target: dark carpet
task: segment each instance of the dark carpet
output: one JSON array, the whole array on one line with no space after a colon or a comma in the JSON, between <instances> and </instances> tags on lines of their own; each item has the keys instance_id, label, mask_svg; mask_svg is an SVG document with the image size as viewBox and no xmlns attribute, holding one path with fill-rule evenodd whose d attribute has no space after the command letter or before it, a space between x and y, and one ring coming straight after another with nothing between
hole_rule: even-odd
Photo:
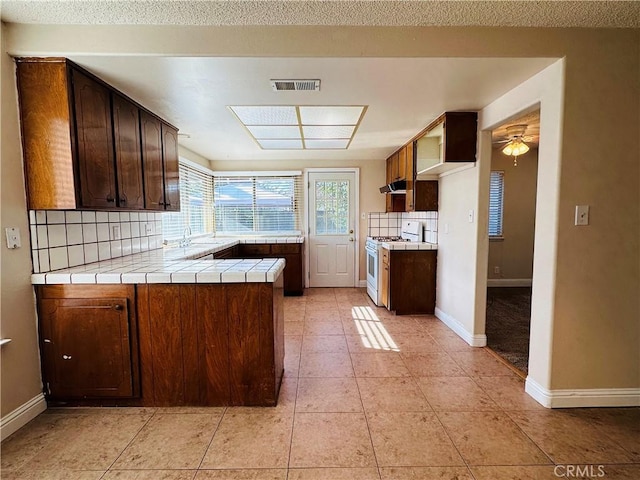
<instances>
[{"instance_id":1,"label":"dark carpet","mask_svg":"<svg viewBox=\"0 0 640 480\"><path fill-rule=\"evenodd\" d=\"M489 287L487 291L487 311L486 324L487 346L499 355L524 373L528 372L529 341L530 335L531 295L531 287Z\"/></svg>"}]
</instances>

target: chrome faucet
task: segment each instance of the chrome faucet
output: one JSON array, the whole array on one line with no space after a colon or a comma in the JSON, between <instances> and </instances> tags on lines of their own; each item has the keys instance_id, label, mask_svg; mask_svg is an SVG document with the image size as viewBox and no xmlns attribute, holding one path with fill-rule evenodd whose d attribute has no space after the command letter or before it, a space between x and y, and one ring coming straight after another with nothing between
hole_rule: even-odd
<instances>
[{"instance_id":1,"label":"chrome faucet","mask_svg":"<svg viewBox=\"0 0 640 480\"><path fill-rule=\"evenodd\" d=\"M190 226L187 226L184 230L182 239L179 243L179 246L184 248L188 247L191 243L191 238L192 232Z\"/></svg>"}]
</instances>

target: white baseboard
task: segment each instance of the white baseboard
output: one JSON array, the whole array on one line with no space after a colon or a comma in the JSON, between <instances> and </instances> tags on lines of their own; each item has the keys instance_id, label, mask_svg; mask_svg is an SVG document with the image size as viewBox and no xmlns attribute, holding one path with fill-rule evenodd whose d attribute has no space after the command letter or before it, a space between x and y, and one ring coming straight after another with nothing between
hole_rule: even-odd
<instances>
[{"instance_id":1,"label":"white baseboard","mask_svg":"<svg viewBox=\"0 0 640 480\"><path fill-rule=\"evenodd\" d=\"M466 342L471 346L476 347L484 347L487 343L487 339L486 335L474 335L468 332L459 321L436 307L435 312L435 316L451 329Z\"/></svg>"},{"instance_id":2,"label":"white baseboard","mask_svg":"<svg viewBox=\"0 0 640 480\"><path fill-rule=\"evenodd\" d=\"M0 419L0 434L1 440L3 440L15 432L37 416L46 410L47 406L44 395L41 393Z\"/></svg>"},{"instance_id":3,"label":"white baseboard","mask_svg":"<svg viewBox=\"0 0 640 480\"><path fill-rule=\"evenodd\" d=\"M549 408L605 407L635 407L640 406L640 388L617 388L595 389L567 389L549 390L543 387L528 376L525 385L525 391L543 406Z\"/></svg>"},{"instance_id":4,"label":"white baseboard","mask_svg":"<svg viewBox=\"0 0 640 480\"><path fill-rule=\"evenodd\" d=\"M532 286L532 278L518 279L493 279L489 278L487 281L487 287L530 287Z\"/></svg>"},{"instance_id":5,"label":"white baseboard","mask_svg":"<svg viewBox=\"0 0 640 480\"><path fill-rule=\"evenodd\" d=\"M366 279L364 280L359 280L358 285L358 287L362 288L366 288L367 286L367 281Z\"/></svg>"}]
</instances>

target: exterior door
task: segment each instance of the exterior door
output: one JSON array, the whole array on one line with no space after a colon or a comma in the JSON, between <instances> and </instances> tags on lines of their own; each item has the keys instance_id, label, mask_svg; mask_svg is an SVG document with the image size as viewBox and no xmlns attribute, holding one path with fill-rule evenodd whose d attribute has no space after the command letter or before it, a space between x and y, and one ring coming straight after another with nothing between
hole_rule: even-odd
<instances>
[{"instance_id":1,"label":"exterior door","mask_svg":"<svg viewBox=\"0 0 640 480\"><path fill-rule=\"evenodd\" d=\"M309 172L309 264L310 270L309 287L355 287L355 222L356 218L355 205L355 172Z\"/></svg>"}]
</instances>

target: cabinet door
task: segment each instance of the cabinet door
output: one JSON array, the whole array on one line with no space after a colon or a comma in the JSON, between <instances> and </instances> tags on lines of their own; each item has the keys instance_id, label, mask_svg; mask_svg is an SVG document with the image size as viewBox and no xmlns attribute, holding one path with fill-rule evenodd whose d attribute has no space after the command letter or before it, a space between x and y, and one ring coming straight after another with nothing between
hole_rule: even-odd
<instances>
[{"instance_id":1,"label":"cabinet door","mask_svg":"<svg viewBox=\"0 0 640 480\"><path fill-rule=\"evenodd\" d=\"M414 192L415 168L414 143L412 141L404 147L406 154L405 176L407 184L407 191L406 196L405 211L409 212L415 210Z\"/></svg>"},{"instance_id":2,"label":"cabinet door","mask_svg":"<svg viewBox=\"0 0 640 480\"><path fill-rule=\"evenodd\" d=\"M114 166L112 126L110 95L109 89L100 83L77 71L71 70L72 79L76 142L76 160L78 167L79 179L78 206L82 208L107 208L116 206L116 186Z\"/></svg>"},{"instance_id":3,"label":"cabinet door","mask_svg":"<svg viewBox=\"0 0 640 480\"><path fill-rule=\"evenodd\" d=\"M165 209L171 211L180 211L179 175L178 146L176 129L166 124L162 124L162 144L164 175L165 203Z\"/></svg>"},{"instance_id":4,"label":"cabinet door","mask_svg":"<svg viewBox=\"0 0 640 480\"><path fill-rule=\"evenodd\" d=\"M406 150L404 146L398 153L398 159L397 174L396 172L397 177L396 180L406 179L406 169L407 161Z\"/></svg>"},{"instance_id":5,"label":"cabinet door","mask_svg":"<svg viewBox=\"0 0 640 480\"><path fill-rule=\"evenodd\" d=\"M386 159L386 184L387 184L391 183L394 179L393 174L393 156L390 157Z\"/></svg>"},{"instance_id":6,"label":"cabinet door","mask_svg":"<svg viewBox=\"0 0 640 480\"><path fill-rule=\"evenodd\" d=\"M40 301L41 313L40 317L44 375L50 396L56 398L112 397L133 397L132 366L132 358L130 346L130 325L127 298L87 299L57 299L45 298Z\"/></svg>"},{"instance_id":7,"label":"cabinet door","mask_svg":"<svg viewBox=\"0 0 640 480\"><path fill-rule=\"evenodd\" d=\"M144 209L143 176L140 136L139 111L137 106L119 95L114 94L112 98L113 106L113 117L118 199L118 206L122 208L139 210Z\"/></svg>"},{"instance_id":8,"label":"cabinet door","mask_svg":"<svg viewBox=\"0 0 640 480\"><path fill-rule=\"evenodd\" d=\"M416 181L414 185L415 211L438 211L438 180L430 180L428 181Z\"/></svg>"},{"instance_id":9,"label":"cabinet door","mask_svg":"<svg viewBox=\"0 0 640 480\"><path fill-rule=\"evenodd\" d=\"M145 208L153 210L165 210L165 196L163 166L162 155L162 136L161 123L158 119L143 111L140 111L140 119L142 146L142 154L144 173Z\"/></svg>"}]
</instances>

